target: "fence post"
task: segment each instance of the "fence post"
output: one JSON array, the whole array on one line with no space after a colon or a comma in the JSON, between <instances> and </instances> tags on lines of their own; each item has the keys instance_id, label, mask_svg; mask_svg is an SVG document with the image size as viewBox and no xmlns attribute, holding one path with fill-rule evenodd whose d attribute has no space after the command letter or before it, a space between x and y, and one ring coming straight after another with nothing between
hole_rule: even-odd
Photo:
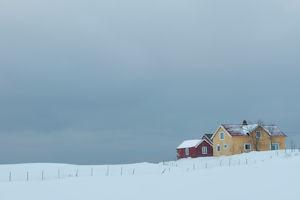
<instances>
[{"instance_id":1,"label":"fence post","mask_svg":"<svg viewBox=\"0 0 300 200\"><path fill-rule=\"evenodd\" d=\"M207 169L208 167L208 163L206 162L205 168Z\"/></svg>"},{"instance_id":2,"label":"fence post","mask_svg":"<svg viewBox=\"0 0 300 200\"><path fill-rule=\"evenodd\" d=\"M136 174L135 173L135 168L133 168L132 175Z\"/></svg>"},{"instance_id":3,"label":"fence post","mask_svg":"<svg viewBox=\"0 0 300 200\"><path fill-rule=\"evenodd\" d=\"M94 172L93 168L91 168L91 176L93 176Z\"/></svg>"},{"instance_id":4,"label":"fence post","mask_svg":"<svg viewBox=\"0 0 300 200\"><path fill-rule=\"evenodd\" d=\"M27 170L26 177L26 181L29 181L29 172Z\"/></svg>"},{"instance_id":5,"label":"fence post","mask_svg":"<svg viewBox=\"0 0 300 200\"><path fill-rule=\"evenodd\" d=\"M109 176L109 165L107 165L106 176Z\"/></svg>"},{"instance_id":6,"label":"fence post","mask_svg":"<svg viewBox=\"0 0 300 200\"><path fill-rule=\"evenodd\" d=\"M195 172L195 164L193 164L193 169Z\"/></svg>"},{"instance_id":7,"label":"fence post","mask_svg":"<svg viewBox=\"0 0 300 200\"><path fill-rule=\"evenodd\" d=\"M120 173L122 177L123 171L123 167L121 167L121 172Z\"/></svg>"},{"instance_id":8,"label":"fence post","mask_svg":"<svg viewBox=\"0 0 300 200\"><path fill-rule=\"evenodd\" d=\"M248 163L248 159L246 157L245 163L246 161L246 166Z\"/></svg>"},{"instance_id":9,"label":"fence post","mask_svg":"<svg viewBox=\"0 0 300 200\"><path fill-rule=\"evenodd\" d=\"M44 172L43 170L41 176L43 182L44 179Z\"/></svg>"},{"instance_id":10,"label":"fence post","mask_svg":"<svg viewBox=\"0 0 300 200\"><path fill-rule=\"evenodd\" d=\"M9 182L13 181L12 180L12 173L10 171L9 176Z\"/></svg>"},{"instance_id":11,"label":"fence post","mask_svg":"<svg viewBox=\"0 0 300 200\"><path fill-rule=\"evenodd\" d=\"M57 176L59 180L60 178L60 169L58 169Z\"/></svg>"}]
</instances>

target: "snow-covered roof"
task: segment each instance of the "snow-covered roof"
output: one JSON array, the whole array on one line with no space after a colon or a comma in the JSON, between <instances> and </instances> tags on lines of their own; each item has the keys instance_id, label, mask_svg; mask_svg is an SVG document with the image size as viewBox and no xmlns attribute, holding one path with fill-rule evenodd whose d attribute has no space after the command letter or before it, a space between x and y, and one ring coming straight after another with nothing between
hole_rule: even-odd
<instances>
[{"instance_id":1,"label":"snow-covered roof","mask_svg":"<svg viewBox=\"0 0 300 200\"><path fill-rule=\"evenodd\" d=\"M236 124L225 124L221 125L227 130L227 132L234 136L237 135L246 135L250 133L255 130L258 126L260 126L259 124L252 124L246 125L240 124L234 125ZM262 127L268 131L271 135L276 136L285 136L285 135L278 127L274 125L270 125L266 126L267 125L261 125L261 128Z\"/></svg>"},{"instance_id":2,"label":"snow-covered roof","mask_svg":"<svg viewBox=\"0 0 300 200\"><path fill-rule=\"evenodd\" d=\"M183 142L177 147L177 149L188 148L195 147L199 145L202 141L203 140L187 140Z\"/></svg>"},{"instance_id":3,"label":"snow-covered roof","mask_svg":"<svg viewBox=\"0 0 300 200\"><path fill-rule=\"evenodd\" d=\"M275 125L272 125L268 126L263 126L271 135L276 136L286 136L279 128L279 127Z\"/></svg>"},{"instance_id":4,"label":"snow-covered roof","mask_svg":"<svg viewBox=\"0 0 300 200\"><path fill-rule=\"evenodd\" d=\"M222 126L232 135L245 135L251 132L256 128L257 128L258 124L245 125L237 124L239 125L231 124L223 124Z\"/></svg>"},{"instance_id":5,"label":"snow-covered roof","mask_svg":"<svg viewBox=\"0 0 300 200\"><path fill-rule=\"evenodd\" d=\"M207 140L207 143L208 141L211 145L213 143L211 137L212 139L213 134L205 134L202 136L202 140Z\"/></svg>"}]
</instances>

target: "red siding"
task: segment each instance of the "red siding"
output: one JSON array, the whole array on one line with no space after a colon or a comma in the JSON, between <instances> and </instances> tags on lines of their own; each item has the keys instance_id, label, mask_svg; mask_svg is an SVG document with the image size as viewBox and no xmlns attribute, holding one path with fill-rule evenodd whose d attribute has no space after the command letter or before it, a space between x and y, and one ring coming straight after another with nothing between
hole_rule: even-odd
<instances>
[{"instance_id":1,"label":"red siding","mask_svg":"<svg viewBox=\"0 0 300 200\"><path fill-rule=\"evenodd\" d=\"M213 156L213 147L208 142L204 140L197 148L193 147L189 148L189 154L187 157L185 154L185 150L184 148L180 149L177 149L177 157L178 159L183 158L190 157L194 158L199 157L204 157ZM203 147L206 146L207 148L207 154L202 154L202 147Z\"/></svg>"},{"instance_id":2,"label":"red siding","mask_svg":"<svg viewBox=\"0 0 300 200\"><path fill-rule=\"evenodd\" d=\"M199 157L204 157L213 156L213 149L212 145L210 145L205 139L197 148L199 153ZM202 147L206 147L205 146L207 147L207 154L202 154Z\"/></svg>"}]
</instances>

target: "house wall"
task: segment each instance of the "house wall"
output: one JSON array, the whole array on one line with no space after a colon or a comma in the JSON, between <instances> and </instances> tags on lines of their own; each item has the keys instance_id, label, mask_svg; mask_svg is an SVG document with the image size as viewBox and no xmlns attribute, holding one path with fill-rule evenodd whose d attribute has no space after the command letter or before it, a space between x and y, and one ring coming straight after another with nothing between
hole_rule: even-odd
<instances>
[{"instance_id":1,"label":"house wall","mask_svg":"<svg viewBox=\"0 0 300 200\"><path fill-rule=\"evenodd\" d=\"M265 151L270 150L271 138L268 132L264 131L266 130L261 127L259 127L253 131L250 135L249 137L250 137L252 144L252 150L259 151ZM256 138L256 133L258 130L261 134L261 136L257 141Z\"/></svg>"},{"instance_id":2,"label":"house wall","mask_svg":"<svg viewBox=\"0 0 300 200\"><path fill-rule=\"evenodd\" d=\"M250 135L240 136L233 136L229 135L223 127L220 127L217 131L213 139L213 156L232 155L248 152L250 151L245 150L244 145L248 143L249 144L251 144L251 151L266 151L271 150L271 142L274 143L278 143L279 145L279 149L285 149L286 145L285 143L286 139L286 137L282 136L271 136L261 127L259 127L253 131ZM260 140L256 141L256 131L260 131L261 135ZM220 133L224 131L225 136L224 140L220 140ZM220 151L217 151L217 147L218 143L220 145L221 149ZM224 144L225 144L229 145L227 149L224 148Z\"/></svg>"},{"instance_id":3,"label":"house wall","mask_svg":"<svg viewBox=\"0 0 300 200\"><path fill-rule=\"evenodd\" d=\"M203 141L197 148L195 147L193 147L189 148L189 154L187 157L185 154L185 150L184 148L180 149L177 149L177 159L191 157L191 158L204 157L213 156L213 149L212 145L210 145L207 141ZM207 154L202 154L202 147L205 146L207 147Z\"/></svg>"},{"instance_id":4,"label":"house wall","mask_svg":"<svg viewBox=\"0 0 300 200\"><path fill-rule=\"evenodd\" d=\"M213 149L212 145L211 145L206 141L204 140L197 148L198 153L198 157L208 157L213 156ZM202 147L207 147L207 154L202 154Z\"/></svg>"},{"instance_id":5,"label":"house wall","mask_svg":"<svg viewBox=\"0 0 300 200\"><path fill-rule=\"evenodd\" d=\"M177 149L177 159L183 158L187 157L185 155L185 149Z\"/></svg>"},{"instance_id":6,"label":"house wall","mask_svg":"<svg viewBox=\"0 0 300 200\"><path fill-rule=\"evenodd\" d=\"M272 143L279 143L279 149L285 149L286 147L286 137L282 136L273 136L272 139Z\"/></svg>"},{"instance_id":7,"label":"house wall","mask_svg":"<svg viewBox=\"0 0 300 200\"><path fill-rule=\"evenodd\" d=\"M233 154L233 137L229 134L227 132L223 127L220 127L216 132L213 138L213 154L214 156L231 155ZM224 140L220 139L220 133L223 132L224 134ZM220 151L218 151L217 146L220 145ZM225 145L227 145L227 148L225 148Z\"/></svg>"},{"instance_id":8,"label":"house wall","mask_svg":"<svg viewBox=\"0 0 300 200\"><path fill-rule=\"evenodd\" d=\"M199 152L197 148L193 147L191 148L189 148L189 157L194 158L199 157Z\"/></svg>"},{"instance_id":9,"label":"house wall","mask_svg":"<svg viewBox=\"0 0 300 200\"><path fill-rule=\"evenodd\" d=\"M259 127L251 133L249 137L251 138L253 146L253 150L260 151L266 151L271 150L271 143L278 143L279 145L279 149L285 149L285 141L286 137L282 136L270 136L268 132L263 128L261 127ZM261 134L261 138L256 141L256 133L258 130Z\"/></svg>"},{"instance_id":10,"label":"house wall","mask_svg":"<svg viewBox=\"0 0 300 200\"><path fill-rule=\"evenodd\" d=\"M194 158L199 157L199 152L197 148L193 147L190 147L192 148L189 148L189 153L188 157L185 153L185 148L179 149L177 149L177 157L178 159L183 158L191 157Z\"/></svg>"}]
</instances>

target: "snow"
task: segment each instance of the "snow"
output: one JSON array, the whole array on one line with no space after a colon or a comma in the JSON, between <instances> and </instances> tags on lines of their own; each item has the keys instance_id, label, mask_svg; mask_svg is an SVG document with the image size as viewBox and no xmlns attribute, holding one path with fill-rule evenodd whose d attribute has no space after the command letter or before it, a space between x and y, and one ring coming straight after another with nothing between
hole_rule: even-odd
<instances>
[{"instance_id":1,"label":"snow","mask_svg":"<svg viewBox=\"0 0 300 200\"><path fill-rule=\"evenodd\" d=\"M259 125L257 124L242 125L228 124L224 124L223 126L230 134L237 135L246 135L250 133L256 129ZM284 133L280 130L278 126L272 125L263 125L262 127L266 129L270 134L275 136L276 135L280 135L284 136Z\"/></svg>"},{"instance_id":2,"label":"snow","mask_svg":"<svg viewBox=\"0 0 300 200\"><path fill-rule=\"evenodd\" d=\"M162 199L179 200L186 199L235 200L248 200L252 199L265 200L299 199L300 194L298 185L300 176L299 172L300 164L300 154L298 150L293 152L289 150L285 151L253 152L239 155L224 157L217 157L190 159L182 159L177 161L173 161L157 163L140 163L124 165L103 165L93 166L58 164L30 164L8 165L0 165L0 200L64 200L68 199L77 200L97 200L101 199L110 200L118 200L122 199L127 200L158 200ZM29 172L29 180L26 179L26 172ZM9 183L9 175L11 171L12 179ZM42 170L44 173L44 180L41 179ZM58 168L60 171L60 177L58 178Z\"/></svg>"},{"instance_id":3,"label":"snow","mask_svg":"<svg viewBox=\"0 0 300 200\"><path fill-rule=\"evenodd\" d=\"M195 147L199 144L200 144L202 140L187 140L183 142L177 147L177 149L188 148Z\"/></svg>"},{"instance_id":4,"label":"snow","mask_svg":"<svg viewBox=\"0 0 300 200\"><path fill-rule=\"evenodd\" d=\"M258 127L258 124L253 124L249 125L243 125L242 127L242 131L241 132L246 135L247 134L251 132Z\"/></svg>"},{"instance_id":5,"label":"snow","mask_svg":"<svg viewBox=\"0 0 300 200\"><path fill-rule=\"evenodd\" d=\"M244 125L237 125L231 124L230 124L223 125L224 128L231 133L236 134L240 134L245 135L251 132L255 129L257 128L258 124Z\"/></svg>"}]
</instances>

